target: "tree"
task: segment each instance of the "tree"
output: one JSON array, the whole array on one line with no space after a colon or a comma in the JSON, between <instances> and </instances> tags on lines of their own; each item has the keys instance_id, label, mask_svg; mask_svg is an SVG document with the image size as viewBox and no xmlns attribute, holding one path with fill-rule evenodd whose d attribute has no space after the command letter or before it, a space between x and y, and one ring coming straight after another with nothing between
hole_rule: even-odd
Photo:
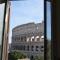
<instances>
[{"instance_id":1,"label":"tree","mask_svg":"<svg viewBox=\"0 0 60 60\"><path fill-rule=\"evenodd\" d=\"M7 59L11 60L14 60L26 58L26 55L22 54L24 53L14 51L14 52L9 53L9 58Z\"/></svg>"},{"instance_id":2,"label":"tree","mask_svg":"<svg viewBox=\"0 0 60 60\"><path fill-rule=\"evenodd\" d=\"M40 56L42 55L38 56L35 56L35 59L33 60L44 60L44 56Z\"/></svg>"}]
</instances>

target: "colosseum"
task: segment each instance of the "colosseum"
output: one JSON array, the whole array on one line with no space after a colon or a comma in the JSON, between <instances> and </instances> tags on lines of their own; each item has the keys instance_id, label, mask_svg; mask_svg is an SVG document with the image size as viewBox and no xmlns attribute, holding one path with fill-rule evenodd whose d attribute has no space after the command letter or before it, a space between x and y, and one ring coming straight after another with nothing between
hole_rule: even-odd
<instances>
[{"instance_id":1,"label":"colosseum","mask_svg":"<svg viewBox=\"0 0 60 60\"><path fill-rule=\"evenodd\" d=\"M24 53L29 57L39 55L44 55L44 21L40 22L42 23L34 23L34 22L21 25L14 28L13 27L12 34L12 40L11 47L11 51L19 51Z\"/></svg>"}]
</instances>

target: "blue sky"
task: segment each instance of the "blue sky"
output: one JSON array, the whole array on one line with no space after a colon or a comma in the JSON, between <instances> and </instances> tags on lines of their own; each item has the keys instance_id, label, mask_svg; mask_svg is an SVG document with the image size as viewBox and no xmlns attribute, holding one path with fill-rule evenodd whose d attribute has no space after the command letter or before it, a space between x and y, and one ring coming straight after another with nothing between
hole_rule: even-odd
<instances>
[{"instance_id":1,"label":"blue sky","mask_svg":"<svg viewBox=\"0 0 60 60\"><path fill-rule=\"evenodd\" d=\"M26 23L31 22L36 22L37 23L42 21L43 19L44 21L44 8L43 4L44 6L43 2L44 4L43 0L28 0L24 1L19 1L15 2L17 1L11 3L11 24L12 22L11 27L14 28L14 26L15 26Z\"/></svg>"}]
</instances>

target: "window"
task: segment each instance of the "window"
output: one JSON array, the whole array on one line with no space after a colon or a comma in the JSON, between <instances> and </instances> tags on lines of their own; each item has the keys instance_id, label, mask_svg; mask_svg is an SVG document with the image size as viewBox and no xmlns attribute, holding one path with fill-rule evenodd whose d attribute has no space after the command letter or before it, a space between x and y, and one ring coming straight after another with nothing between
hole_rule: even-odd
<instances>
[{"instance_id":1,"label":"window","mask_svg":"<svg viewBox=\"0 0 60 60\"><path fill-rule=\"evenodd\" d=\"M41 48L44 48L44 46L41 46Z\"/></svg>"},{"instance_id":2,"label":"window","mask_svg":"<svg viewBox=\"0 0 60 60\"><path fill-rule=\"evenodd\" d=\"M40 51L43 52L44 52L44 46L42 46L44 45L40 46Z\"/></svg>"},{"instance_id":3,"label":"window","mask_svg":"<svg viewBox=\"0 0 60 60\"><path fill-rule=\"evenodd\" d=\"M38 50L39 46L36 46L36 51L40 51Z\"/></svg>"},{"instance_id":4,"label":"window","mask_svg":"<svg viewBox=\"0 0 60 60\"><path fill-rule=\"evenodd\" d=\"M44 50L42 49L39 51L44 52Z\"/></svg>"},{"instance_id":5,"label":"window","mask_svg":"<svg viewBox=\"0 0 60 60\"><path fill-rule=\"evenodd\" d=\"M17 26L21 25L21 24L27 23L35 21L34 23L36 23L36 24L39 23L41 20L44 20L44 17L43 17L44 16L44 12L43 12L44 8L39 8L42 7L44 4L42 4L42 0L34 0L32 1L32 0L30 0L29 1L28 0L23 2L22 1L18 1L18 2L16 1L16 2L13 2L11 1L11 7L12 7L12 10L11 10L12 12L10 12L11 13L11 20L10 21L11 24L10 24L10 27L11 29L10 29L12 31L13 28L15 28ZM51 9L50 8L51 8L51 3L50 2L47 2L47 39L49 44L50 44L48 45L49 47L49 48L51 43L50 42L51 42L51 34L50 33L51 33L51 25L50 24L51 24L51 16L50 16L51 14L50 13L51 13ZM0 23L1 25L0 25L0 28L1 30L0 30L0 47L1 47L2 44L2 30L3 28L2 27L3 27L3 15L4 15L4 12L1 12L4 11L4 6L5 4L0 4L0 8L1 10L0 10L0 13L1 15L0 15ZM12 35L10 34L10 37L9 37L10 39L9 39L9 43L12 43L13 44L10 40L12 39L10 38ZM17 46L16 48L18 49L21 48L22 51L22 46L21 47ZM36 46L36 51L38 51L38 46ZM24 32L24 29L21 31L22 34ZM23 37L21 37L21 42L23 40ZM0 48L0 55L1 55L1 48ZM33 51L33 46L32 46L32 51ZM20 38L16 38L16 40ZM43 14L40 16L40 14ZM19 31L18 29L17 31ZM48 39L50 39L49 41ZM34 39L31 39L34 40ZM20 3L22 3L20 4ZM42 6L41 5L42 4ZM13 9L15 9L13 10ZM36 9L38 9L36 10ZM32 12L30 13L30 12ZM20 15L20 14L22 14ZM17 21L19 21L17 22ZM36 22L38 22L36 23ZM40 3L41 2L41 3ZM27 3L27 4L26 4ZM33 5L34 4L34 5ZM40 11L40 12L39 11ZM22 20L23 20L23 21ZM22 22L21 21L22 21ZM15 24L15 25L14 24ZM26 30L27 31L27 30ZM35 30L34 30L35 31ZM15 32L14 32L15 33ZM50 49L49 49L50 50ZM50 52L51 52L51 51Z\"/></svg>"},{"instance_id":6,"label":"window","mask_svg":"<svg viewBox=\"0 0 60 60\"><path fill-rule=\"evenodd\" d=\"M34 39L31 40L34 42Z\"/></svg>"},{"instance_id":7,"label":"window","mask_svg":"<svg viewBox=\"0 0 60 60\"><path fill-rule=\"evenodd\" d=\"M36 36L35 39L36 43L37 42L40 40L39 36Z\"/></svg>"},{"instance_id":8,"label":"window","mask_svg":"<svg viewBox=\"0 0 60 60\"><path fill-rule=\"evenodd\" d=\"M1 53L2 49L2 39L3 35L2 37L3 31L3 23L4 13L5 3L1 3L3 4L0 4L0 60L1 60L1 56L2 52Z\"/></svg>"},{"instance_id":9,"label":"window","mask_svg":"<svg viewBox=\"0 0 60 60\"><path fill-rule=\"evenodd\" d=\"M23 41L23 37L21 35L21 43Z\"/></svg>"},{"instance_id":10,"label":"window","mask_svg":"<svg viewBox=\"0 0 60 60\"><path fill-rule=\"evenodd\" d=\"M29 51L29 46L27 46L27 51Z\"/></svg>"},{"instance_id":11,"label":"window","mask_svg":"<svg viewBox=\"0 0 60 60\"><path fill-rule=\"evenodd\" d=\"M27 39L27 42L29 42L29 36Z\"/></svg>"},{"instance_id":12,"label":"window","mask_svg":"<svg viewBox=\"0 0 60 60\"><path fill-rule=\"evenodd\" d=\"M31 42L34 42L34 36L31 37Z\"/></svg>"},{"instance_id":13,"label":"window","mask_svg":"<svg viewBox=\"0 0 60 60\"><path fill-rule=\"evenodd\" d=\"M17 37L17 41L21 39L20 38L18 34Z\"/></svg>"},{"instance_id":14,"label":"window","mask_svg":"<svg viewBox=\"0 0 60 60\"><path fill-rule=\"evenodd\" d=\"M24 36L24 40L26 43L26 36Z\"/></svg>"},{"instance_id":15,"label":"window","mask_svg":"<svg viewBox=\"0 0 60 60\"><path fill-rule=\"evenodd\" d=\"M38 41L41 39L37 38L37 42Z\"/></svg>"},{"instance_id":16,"label":"window","mask_svg":"<svg viewBox=\"0 0 60 60\"><path fill-rule=\"evenodd\" d=\"M46 15L47 19L47 22L46 20L47 24L46 23L47 27L46 25L47 28L47 32L46 30L47 34L47 59L50 60L51 60L51 2L50 1L46 1L47 13L47 17Z\"/></svg>"},{"instance_id":17,"label":"window","mask_svg":"<svg viewBox=\"0 0 60 60\"><path fill-rule=\"evenodd\" d=\"M44 17L44 0L21 0L17 1L10 1L11 4L10 9L10 30L9 34L10 36L9 37L16 35L14 36L18 35L22 37L21 38L20 37L21 41L18 41L20 42L16 44L21 46L21 47L19 48L21 49L20 52L23 51L23 52L24 53L27 49L28 52L27 54L26 52L26 55L32 55L32 53L30 53L29 54L30 50L29 52L29 47L31 48L31 51L32 52L34 51L34 45L33 44L37 43L37 44L40 42L36 43L38 42L35 42L35 36L38 35L36 36L41 35L39 32L45 33L44 32L44 23L43 25ZM14 44L11 39L10 37L9 42L9 44ZM20 45L25 45L26 49L23 47L25 46L22 46ZM38 51L38 47L36 47L36 51ZM38 36L37 39L39 42L39 40ZM31 46L32 44L33 46ZM25 51L22 50L24 50L25 49ZM12 52L12 49L11 50Z\"/></svg>"},{"instance_id":18,"label":"window","mask_svg":"<svg viewBox=\"0 0 60 60\"><path fill-rule=\"evenodd\" d=\"M23 49L24 51L26 47L24 45Z\"/></svg>"},{"instance_id":19,"label":"window","mask_svg":"<svg viewBox=\"0 0 60 60\"><path fill-rule=\"evenodd\" d=\"M34 46L31 46L31 51L34 51Z\"/></svg>"}]
</instances>

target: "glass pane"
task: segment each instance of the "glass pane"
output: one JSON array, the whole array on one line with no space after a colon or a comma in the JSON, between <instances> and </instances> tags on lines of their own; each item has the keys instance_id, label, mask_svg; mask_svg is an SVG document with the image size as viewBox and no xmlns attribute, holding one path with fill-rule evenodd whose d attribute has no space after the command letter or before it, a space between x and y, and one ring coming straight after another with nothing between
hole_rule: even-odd
<instances>
[{"instance_id":1,"label":"glass pane","mask_svg":"<svg viewBox=\"0 0 60 60\"><path fill-rule=\"evenodd\" d=\"M4 4L0 4L0 60L1 60L1 54L2 42L2 34L3 28L3 24L4 12L4 8L5 4L3 3Z\"/></svg>"},{"instance_id":2,"label":"glass pane","mask_svg":"<svg viewBox=\"0 0 60 60\"><path fill-rule=\"evenodd\" d=\"M47 46L47 51L48 49L47 53L48 51L47 55L48 54L47 56L47 60L51 60L51 2L46 2L47 6L47 43L48 41Z\"/></svg>"},{"instance_id":3,"label":"glass pane","mask_svg":"<svg viewBox=\"0 0 60 60\"><path fill-rule=\"evenodd\" d=\"M10 25L9 40L9 59L12 59L10 58L12 55L13 53L13 57L14 56L16 52L17 56L13 58L22 59L26 59L27 60L28 57L28 60L31 60L29 59L34 60L32 59L37 60L41 60L39 59L44 60L44 0L26 0L22 1L23 0L19 1L11 1L11 5L10 8L11 6L10 11Z\"/></svg>"}]
</instances>

